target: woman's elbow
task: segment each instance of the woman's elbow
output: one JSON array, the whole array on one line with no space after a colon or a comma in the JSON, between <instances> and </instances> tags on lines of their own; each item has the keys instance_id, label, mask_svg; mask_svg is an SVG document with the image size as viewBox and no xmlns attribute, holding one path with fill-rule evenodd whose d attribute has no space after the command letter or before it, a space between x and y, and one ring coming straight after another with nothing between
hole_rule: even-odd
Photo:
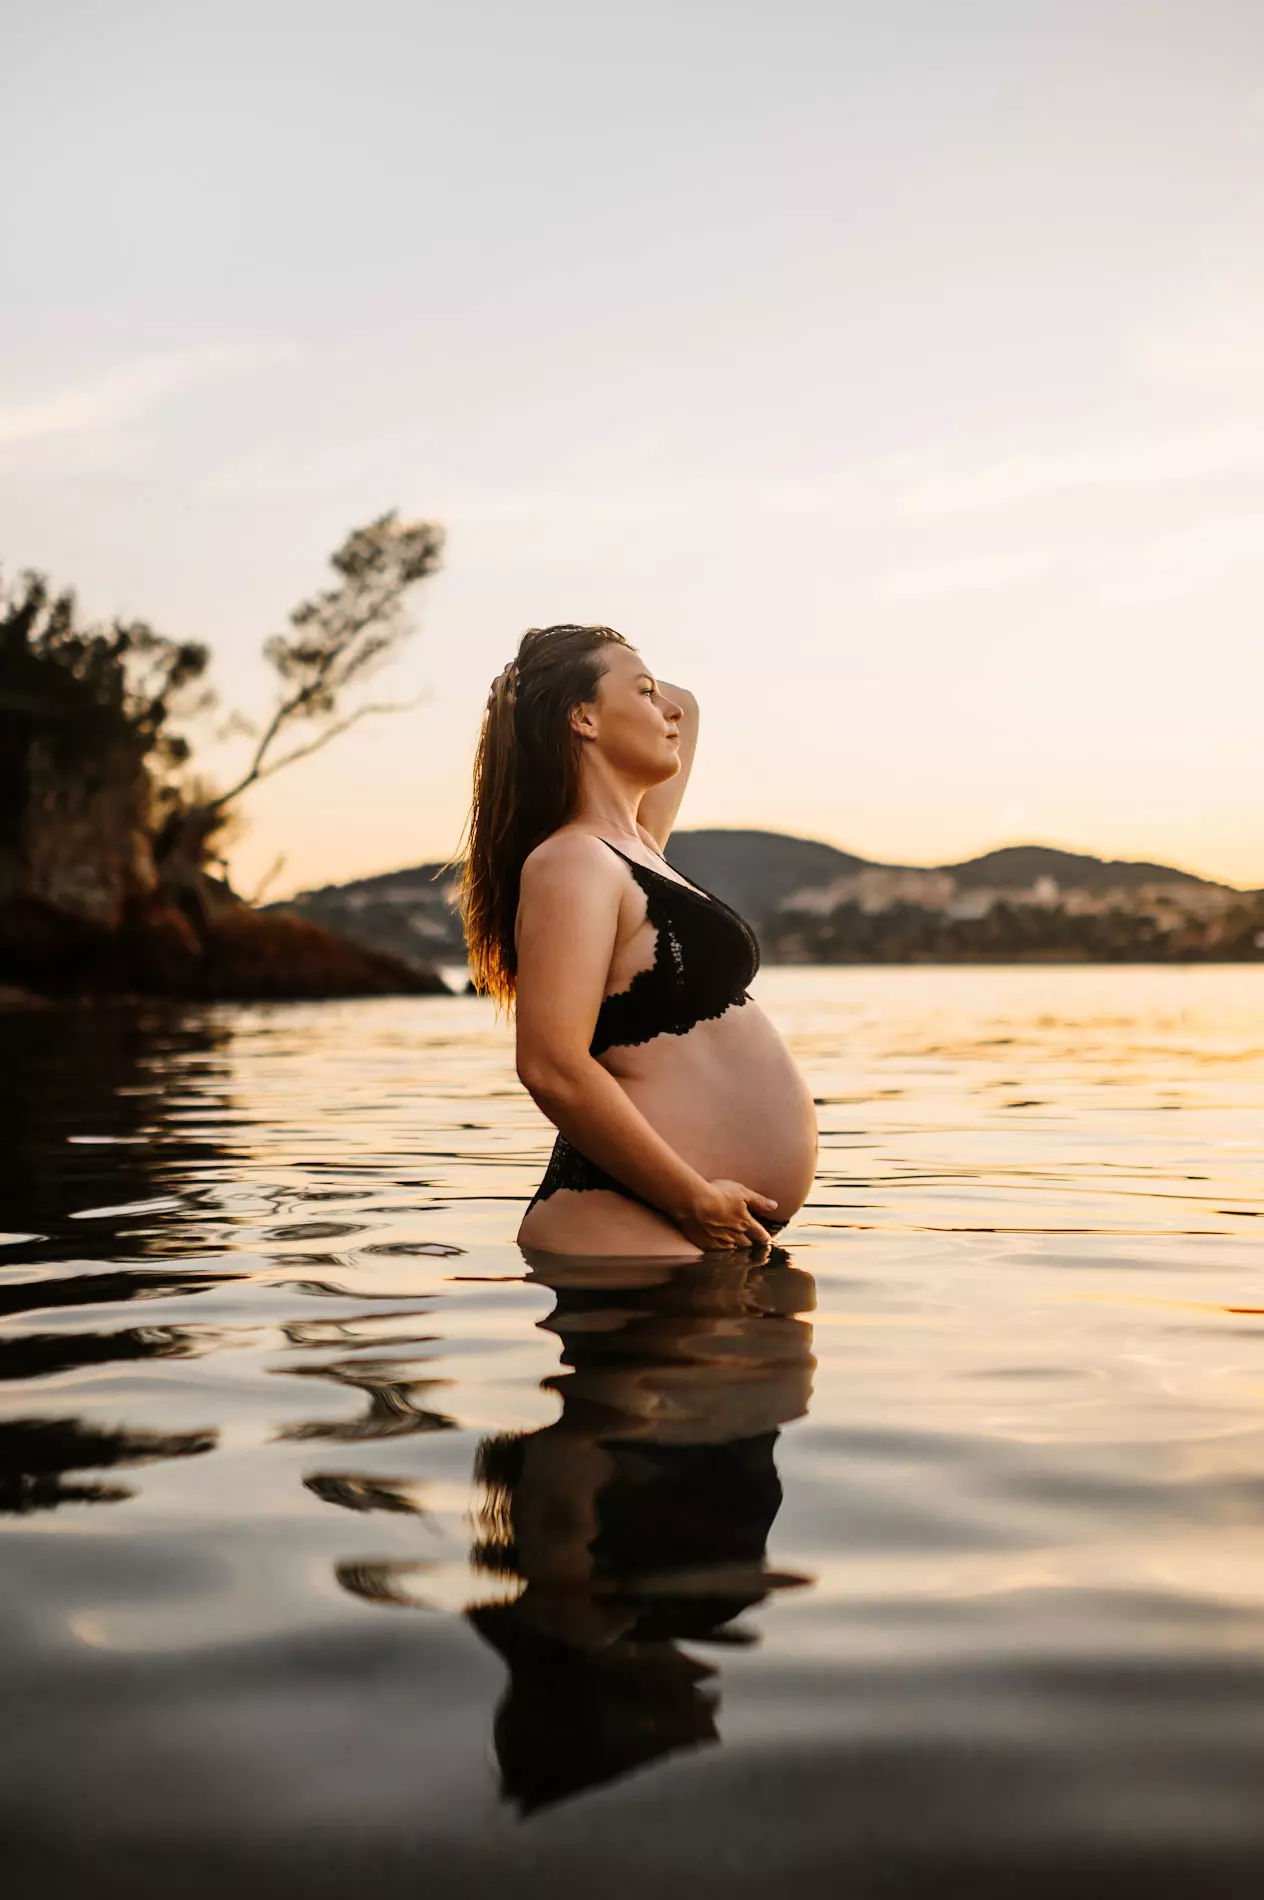
<instances>
[{"instance_id":1,"label":"woman's elbow","mask_svg":"<svg viewBox=\"0 0 1264 1900\"><path fill-rule=\"evenodd\" d=\"M585 1071L593 1060L585 1053L581 1056L571 1057L520 1051L517 1061L517 1074L524 1088L542 1108L563 1107L577 1099L582 1092Z\"/></svg>"}]
</instances>

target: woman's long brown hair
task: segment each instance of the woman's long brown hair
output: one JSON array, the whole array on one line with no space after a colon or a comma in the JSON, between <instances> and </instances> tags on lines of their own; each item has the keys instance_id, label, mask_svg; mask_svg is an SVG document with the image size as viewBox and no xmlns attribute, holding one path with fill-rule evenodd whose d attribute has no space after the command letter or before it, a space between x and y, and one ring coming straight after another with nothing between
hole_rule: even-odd
<instances>
[{"instance_id":1,"label":"woman's long brown hair","mask_svg":"<svg viewBox=\"0 0 1264 1900\"><path fill-rule=\"evenodd\" d=\"M460 885L460 905L475 986L506 1009L514 998L517 962L514 935L522 866L529 852L571 817L578 793L580 740L569 720L575 706L595 698L603 670L601 648L611 644L630 644L610 627L562 624L525 631L515 661L499 676L490 693L475 757L473 796L466 832L465 860Z\"/></svg>"}]
</instances>

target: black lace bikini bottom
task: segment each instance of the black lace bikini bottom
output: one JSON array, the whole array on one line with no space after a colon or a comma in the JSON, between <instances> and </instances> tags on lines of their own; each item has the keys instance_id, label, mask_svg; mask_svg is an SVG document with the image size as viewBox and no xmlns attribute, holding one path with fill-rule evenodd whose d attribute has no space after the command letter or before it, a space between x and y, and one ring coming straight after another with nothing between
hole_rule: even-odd
<instances>
[{"instance_id":1,"label":"black lace bikini bottom","mask_svg":"<svg viewBox=\"0 0 1264 1900\"><path fill-rule=\"evenodd\" d=\"M530 1208L562 1189L577 1191L606 1190L650 1208L657 1213L661 1211L594 1163L559 1134L556 1139L546 1171L531 1202ZM785 1219L760 1215L760 1223L771 1235L786 1225Z\"/></svg>"}]
</instances>

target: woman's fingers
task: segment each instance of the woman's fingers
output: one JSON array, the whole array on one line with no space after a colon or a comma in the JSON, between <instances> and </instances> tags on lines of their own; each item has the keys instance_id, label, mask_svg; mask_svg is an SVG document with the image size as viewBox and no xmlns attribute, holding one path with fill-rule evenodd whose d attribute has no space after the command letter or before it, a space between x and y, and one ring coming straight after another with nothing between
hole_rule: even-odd
<instances>
[{"instance_id":1,"label":"woman's fingers","mask_svg":"<svg viewBox=\"0 0 1264 1900\"><path fill-rule=\"evenodd\" d=\"M778 1205L777 1201L740 1183L733 1183L737 1190L747 1204L748 1210L756 1207L765 1212L774 1212Z\"/></svg>"},{"instance_id":2,"label":"woman's fingers","mask_svg":"<svg viewBox=\"0 0 1264 1900\"><path fill-rule=\"evenodd\" d=\"M770 1244L771 1236L757 1217L756 1209L765 1212L777 1209L777 1201L732 1179L711 1183L722 1203L708 1216L704 1216L689 1236L705 1249L718 1251Z\"/></svg>"},{"instance_id":3,"label":"woman's fingers","mask_svg":"<svg viewBox=\"0 0 1264 1900\"><path fill-rule=\"evenodd\" d=\"M770 1238L756 1218L754 1209L768 1213L776 1210L778 1204L776 1200L758 1192L742 1186L740 1190L746 1203L747 1226L765 1241Z\"/></svg>"},{"instance_id":4,"label":"woman's fingers","mask_svg":"<svg viewBox=\"0 0 1264 1900\"><path fill-rule=\"evenodd\" d=\"M777 1208L776 1200L760 1193L742 1186L741 1191L747 1204L746 1210L745 1239L760 1244L771 1244L771 1236L757 1219L753 1210L757 1207L762 1211L771 1212Z\"/></svg>"}]
</instances>

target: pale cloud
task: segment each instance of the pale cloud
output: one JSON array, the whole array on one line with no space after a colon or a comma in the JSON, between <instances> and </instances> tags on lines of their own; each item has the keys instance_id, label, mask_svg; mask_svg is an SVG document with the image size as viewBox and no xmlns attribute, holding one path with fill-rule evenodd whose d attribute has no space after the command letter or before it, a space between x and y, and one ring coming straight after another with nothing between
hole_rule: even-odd
<instances>
[{"instance_id":1,"label":"pale cloud","mask_svg":"<svg viewBox=\"0 0 1264 1900\"><path fill-rule=\"evenodd\" d=\"M995 589L1045 570L1051 564L1048 554L1030 553L992 554L965 558L934 566L892 574L876 584L871 592L875 599L889 601L913 600L963 591Z\"/></svg>"},{"instance_id":2,"label":"pale cloud","mask_svg":"<svg viewBox=\"0 0 1264 1900\"><path fill-rule=\"evenodd\" d=\"M1177 484L1264 470L1264 429L1254 424L1232 424L1189 435L1122 446L1091 447L1072 454L1029 454L1010 457L969 473L926 482L906 492L897 505L901 514L926 516L982 511L1004 507L1049 493Z\"/></svg>"},{"instance_id":3,"label":"pale cloud","mask_svg":"<svg viewBox=\"0 0 1264 1900\"><path fill-rule=\"evenodd\" d=\"M1264 513L1210 519L1182 532L1159 539L1140 552L1129 571L1123 572L1103 590L1105 600L1125 604L1155 603L1213 585L1243 565L1264 560Z\"/></svg>"},{"instance_id":4,"label":"pale cloud","mask_svg":"<svg viewBox=\"0 0 1264 1900\"><path fill-rule=\"evenodd\" d=\"M156 354L121 363L93 377L65 386L44 396L0 404L0 447L32 443L54 436L100 432L131 424L156 410L173 395L214 374L229 370L252 368L289 353L276 348L225 343Z\"/></svg>"}]
</instances>

